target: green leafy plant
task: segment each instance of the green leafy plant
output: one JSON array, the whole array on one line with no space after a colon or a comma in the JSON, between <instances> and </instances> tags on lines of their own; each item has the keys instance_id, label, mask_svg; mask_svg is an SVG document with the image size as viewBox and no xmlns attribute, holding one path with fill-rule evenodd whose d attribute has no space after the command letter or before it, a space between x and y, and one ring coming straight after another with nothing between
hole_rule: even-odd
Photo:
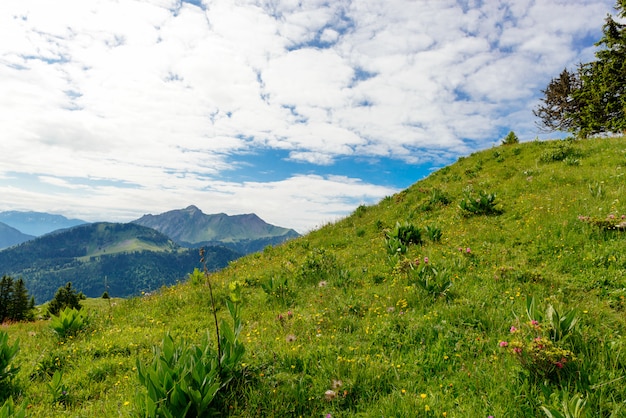
<instances>
[{"instance_id":1,"label":"green leafy plant","mask_svg":"<svg viewBox=\"0 0 626 418\"><path fill-rule=\"evenodd\" d=\"M289 305L292 301L294 297L294 293L289 286L289 282L287 277L279 276L273 276L268 280L260 285L263 290L271 299L280 302L284 306Z\"/></svg>"},{"instance_id":2,"label":"green leafy plant","mask_svg":"<svg viewBox=\"0 0 626 418\"><path fill-rule=\"evenodd\" d=\"M431 241L434 242L439 242L441 239L443 234L441 228L435 225L428 225L426 228L426 234Z\"/></svg>"},{"instance_id":3,"label":"green leafy plant","mask_svg":"<svg viewBox=\"0 0 626 418\"><path fill-rule=\"evenodd\" d=\"M139 381L148 391L144 394L139 394L136 399L139 408L145 417L172 417L201 416L206 415L210 404L218 391L222 386L219 375L218 360L216 353L212 350L207 340L203 346L195 346L185 341L176 343L169 333L163 338L161 347L153 349L154 361L145 367L138 359L137 366Z\"/></svg>"},{"instance_id":4,"label":"green leafy plant","mask_svg":"<svg viewBox=\"0 0 626 418\"><path fill-rule=\"evenodd\" d=\"M446 269L439 269L432 265L426 257L423 263L419 263L413 267L412 284L416 285L424 291L431 297L435 299L441 298L448 300L450 296L450 291L453 284L451 278L450 272Z\"/></svg>"},{"instance_id":5,"label":"green leafy plant","mask_svg":"<svg viewBox=\"0 0 626 418\"><path fill-rule=\"evenodd\" d=\"M13 397L9 397L3 404L0 408L0 418L26 418L26 406L22 405L20 408L16 407L12 398Z\"/></svg>"},{"instance_id":6,"label":"green leafy plant","mask_svg":"<svg viewBox=\"0 0 626 418\"><path fill-rule=\"evenodd\" d=\"M169 332L164 336L161 347L153 347L153 362L145 366L137 359L138 380L146 388L146 392L136 395L136 404L144 417L194 417L207 416L211 411L213 402L219 390L223 389L233 378L240 365L245 349L239 338L242 328L240 309L242 285L235 280L229 284L230 298L225 301L232 321L232 326L223 319L218 323L214 301L211 293L211 302L216 323L217 351L211 347L209 331L201 344L195 345L185 340L175 342ZM206 280L210 287L210 282L205 265Z\"/></svg>"},{"instance_id":7,"label":"green leafy plant","mask_svg":"<svg viewBox=\"0 0 626 418\"><path fill-rule=\"evenodd\" d=\"M48 390L52 397L52 402L55 404L60 404L66 406L69 402L69 394L68 389L64 383L63 385L62 379L63 375L61 371L56 371L53 375L50 383L47 384Z\"/></svg>"},{"instance_id":8,"label":"green leafy plant","mask_svg":"<svg viewBox=\"0 0 626 418\"><path fill-rule=\"evenodd\" d=\"M245 349L239 338L242 327L239 309L239 303L235 300L228 300L226 304L233 321L232 327L222 319L220 326L220 341L221 353L216 352L211 346L209 336L198 346L183 340L176 342L168 332L163 339L161 346L153 348L153 362L144 366L138 359L137 366L139 381L146 389L146 393L139 394L136 399L137 405L144 417L195 417L208 416L217 393L231 381L240 365Z\"/></svg>"},{"instance_id":9,"label":"green leafy plant","mask_svg":"<svg viewBox=\"0 0 626 418\"><path fill-rule=\"evenodd\" d=\"M76 335L87 328L89 324L89 319L86 313L73 308L66 307L57 315L51 317L50 324L51 328L55 331L60 338L65 338Z\"/></svg>"},{"instance_id":10,"label":"green leafy plant","mask_svg":"<svg viewBox=\"0 0 626 418\"><path fill-rule=\"evenodd\" d=\"M521 366L533 375L546 379L557 379L571 371L576 369L576 361L578 360L573 351L564 346L570 338L578 335L578 315L576 310L570 310L561 315L552 305L548 305L544 315L537 308L534 297L529 296L526 300L526 313L529 320L523 322L519 321L510 328L511 341L501 341L500 346L509 350L518 360Z\"/></svg>"},{"instance_id":11,"label":"green leafy plant","mask_svg":"<svg viewBox=\"0 0 626 418\"><path fill-rule=\"evenodd\" d=\"M488 193L484 191L480 191L477 197L472 194L470 190L466 190L465 196L461 201L459 205L460 208L466 216L477 215L494 215L502 213L497 207L496 197L497 197L495 193Z\"/></svg>"},{"instance_id":12,"label":"green leafy plant","mask_svg":"<svg viewBox=\"0 0 626 418\"><path fill-rule=\"evenodd\" d=\"M580 394L576 394L570 397L567 391L562 391L561 402L560 407L553 407L541 406L540 408L545 414L547 418L583 418L587 417L586 404L588 400L581 398Z\"/></svg>"},{"instance_id":13,"label":"green leafy plant","mask_svg":"<svg viewBox=\"0 0 626 418\"><path fill-rule=\"evenodd\" d=\"M19 368L11 364L15 357L19 351L19 341L16 339L12 346L8 342L8 335L6 332L0 331L0 383L11 379L19 370Z\"/></svg>"},{"instance_id":14,"label":"green leafy plant","mask_svg":"<svg viewBox=\"0 0 626 418\"><path fill-rule=\"evenodd\" d=\"M194 285L200 285L205 283L205 276L204 272L197 268L194 268L193 272L187 275L187 277L188 281Z\"/></svg>"},{"instance_id":15,"label":"green leafy plant","mask_svg":"<svg viewBox=\"0 0 626 418\"><path fill-rule=\"evenodd\" d=\"M407 222L401 224L398 222L394 228L386 234L388 251L391 253L395 253L399 252L404 254L406 251L406 247L412 244L421 244L422 242L421 232L419 228Z\"/></svg>"}]
</instances>

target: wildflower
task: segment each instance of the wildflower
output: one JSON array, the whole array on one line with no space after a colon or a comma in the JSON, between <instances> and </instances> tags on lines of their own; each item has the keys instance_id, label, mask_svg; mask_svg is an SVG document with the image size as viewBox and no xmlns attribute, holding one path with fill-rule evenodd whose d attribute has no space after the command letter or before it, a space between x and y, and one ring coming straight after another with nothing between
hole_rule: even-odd
<instances>
[{"instance_id":1,"label":"wildflower","mask_svg":"<svg viewBox=\"0 0 626 418\"><path fill-rule=\"evenodd\" d=\"M287 317L290 318L294 315L293 314L290 310L287 312Z\"/></svg>"},{"instance_id":2,"label":"wildflower","mask_svg":"<svg viewBox=\"0 0 626 418\"><path fill-rule=\"evenodd\" d=\"M522 348L518 347L514 347L513 350L513 352L517 354L521 354L522 352Z\"/></svg>"},{"instance_id":3,"label":"wildflower","mask_svg":"<svg viewBox=\"0 0 626 418\"><path fill-rule=\"evenodd\" d=\"M331 386L332 389L335 390L340 388L341 386L342 388L343 383L342 381L337 379L333 379Z\"/></svg>"},{"instance_id":4,"label":"wildflower","mask_svg":"<svg viewBox=\"0 0 626 418\"><path fill-rule=\"evenodd\" d=\"M331 401L337 396L336 392L332 390L327 390L324 395L325 396L325 400L330 402Z\"/></svg>"},{"instance_id":5,"label":"wildflower","mask_svg":"<svg viewBox=\"0 0 626 418\"><path fill-rule=\"evenodd\" d=\"M514 326L511 326L510 331L510 333L515 333L517 330L518 329Z\"/></svg>"},{"instance_id":6,"label":"wildflower","mask_svg":"<svg viewBox=\"0 0 626 418\"><path fill-rule=\"evenodd\" d=\"M325 415L325 418L332 418L332 415L329 413Z\"/></svg>"},{"instance_id":7,"label":"wildflower","mask_svg":"<svg viewBox=\"0 0 626 418\"><path fill-rule=\"evenodd\" d=\"M429 258L428 257L424 257L424 263L427 264L429 263Z\"/></svg>"},{"instance_id":8,"label":"wildflower","mask_svg":"<svg viewBox=\"0 0 626 418\"><path fill-rule=\"evenodd\" d=\"M425 393L421 393L423 394L420 394L420 396L422 399L426 399L427 395Z\"/></svg>"},{"instance_id":9,"label":"wildflower","mask_svg":"<svg viewBox=\"0 0 626 418\"><path fill-rule=\"evenodd\" d=\"M468 246L466 249L466 253L469 254L471 254L471 250Z\"/></svg>"},{"instance_id":10,"label":"wildflower","mask_svg":"<svg viewBox=\"0 0 626 418\"><path fill-rule=\"evenodd\" d=\"M325 281L321 281L318 283L318 287L323 287L327 286L327 282Z\"/></svg>"},{"instance_id":11,"label":"wildflower","mask_svg":"<svg viewBox=\"0 0 626 418\"><path fill-rule=\"evenodd\" d=\"M536 320L531 320L531 325L536 326L540 325L538 324L540 323Z\"/></svg>"},{"instance_id":12,"label":"wildflower","mask_svg":"<svg viewBox=\"0 0 626 418\"><path fill-rule=\"evenodd\" d=\"M406 394L406 389L402 389L401 392L402 394Z\"/></svg>"},{"instance_id":13,"label":"wildflower","mask_svg":"<svg viewBox=\"0 0 626 418\"><path fill-rule=\"evenodd\" d=\"M296 336L292 334L290 334L286 336L286 342L290 343L296 341Z\"/></svg>"},{"instance_id":14,"label":"wildflower","mask_svg":"<svg viewBox=\"0 0 626 418\"><path fill-rule=\"evenodd\" d=\"M499 346L502 347L506 347L508 346L508 342L504 341L500 341Z\"/></svg>"}]
</instances>

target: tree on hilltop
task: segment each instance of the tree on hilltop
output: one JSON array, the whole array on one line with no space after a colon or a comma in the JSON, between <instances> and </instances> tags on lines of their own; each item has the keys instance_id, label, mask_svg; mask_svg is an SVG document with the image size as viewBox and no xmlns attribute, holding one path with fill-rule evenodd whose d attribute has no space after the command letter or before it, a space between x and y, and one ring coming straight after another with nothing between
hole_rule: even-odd
<instances>
[{"instance_id":1,"label":"tree on hilltop","mask_svg":"<svg viewBox=\"0 0 626 418\"><path fill-rule=\"evenodd\" d=\"M626 131L626 25L615 21L612 16L608 15L602 28L603 36L595 45L600 48L595 54L596 60L589 63L580 64L575 73L564 69L558 77L554 78L542 92L544 96L539 105L533 112L540 120L539 126L548 131L567 131L582 137L606 133L621 133ZM619 18L626 18L626 0L618 0L615 7Z\"/></svg>"}]
</instances>

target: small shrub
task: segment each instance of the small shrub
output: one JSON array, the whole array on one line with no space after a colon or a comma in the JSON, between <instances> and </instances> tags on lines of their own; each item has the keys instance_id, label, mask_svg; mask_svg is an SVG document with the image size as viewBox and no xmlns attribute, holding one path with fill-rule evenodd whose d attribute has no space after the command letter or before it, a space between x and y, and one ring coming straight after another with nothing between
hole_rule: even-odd
<instances>
[{"instance_id":1,"label":"small shrub","mask_svg":"<svg viewBox=\"0 0 626 418\"><path fill-rule=\"evenodd\" d=\"M335 256L324 249L314 249L306 258L296 273L296 277L303 283L316 284L322 281L327 281L334 277L338 271L337 261Z\"/></svg>"},{"instance_id":2,"label":"small shrub","mask_svg":"<svg viewBox=\"0 0 626 418\"><path fill-rule=\"evenodd\" d=\"M512 131L510 131L507 135L502 141L502 145L510 145L519 144L519 139L516 134Z\"/></svg>"},{"instance_id":3,"label":"small shrub","mask_svg":"<svg viewBox=\"0 0 626 418\"><path fill-rule=\"evenodd\" d=\"M205 283L206 279L204 272L202 271L198 268L194 268L193 272L188 274L187 279L192 285L200 285Z\"/></svg>"},{"instance_id":4,"label":"small shrub","mask_svg":"<svg viewBox=\"0 0 626 418\"><path fill-rule=\"evenodd\" d=\"M66 307L63 311L60 312L58 316L53 316L50 321L50 325L60 338L64 338L77 335L80 332L86 329L89 321L87 315L81 311L73 308Z\"/></svg>"},{"instance_id":5,"label":"small shrub","mask_svg":"<svg viewBox=\"0 0 626 418\"><path fill-rule=\"evenodd\" d=\"M8 335L6 332L0 331L0 384L11 379L19 370L19 368L11 364L13 360L19 351L19 342L17 339L12 346L8 344Z\"/></svg>"},{"instance_id":6,"label":"small shrub","mask_svg":"<svg viewBox=\"0 0 626 418\"><path fill-rule=\"evenodd\" d=\"M354 213L357 217L362 217L367 211L367 206L363 205L359 205L356 209Z\"/></svg>"},{"instance_id":7,"label":"small shrub","mask_svg":"<svg viewBox=\"0 0 626 418\"><path fill-rule=\"evenodd\" d=\"M540 157L540 162L547 163L561 161L563 161L567 158L574 158L579 156L579 152L568 142L560 142L558 144L543 152Z\"/></svg>"},{"instance_id":8,"label":"small shrub","mask_svg":"<svg viewBox=\"0 0 626 418\"><path fill-rule=\"evenodd\" d=\"M501 210L497 209L496 194L492 193L488 193L484 191L480 191L478 197L473 196L471 192L467 191L464 198L460 202L459 206L466 216L477 215L491 215L500 214Z\"/></svg>"},{"instance_id":9,"label":"small shrub","mask_svg":"<svg viewBox=\"0 0 626 418\"><path fill-rule=\"evenodd\" d=\"M101 296L102 299L110 299L110 297L107 291L104 291L102 295Z\"/></svg>"}]
</instances>

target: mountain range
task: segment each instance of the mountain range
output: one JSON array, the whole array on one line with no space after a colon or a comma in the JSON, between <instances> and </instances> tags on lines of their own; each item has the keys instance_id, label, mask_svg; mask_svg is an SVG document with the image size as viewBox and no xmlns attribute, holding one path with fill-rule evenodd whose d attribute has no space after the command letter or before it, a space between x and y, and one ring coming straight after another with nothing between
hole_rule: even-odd
<instances>
[{"instance_id":1,"label":"mountain range","mask_svg":"<svg viewBox=\"0 0 626 418\"><path fill-rule=\"evenodd\" d=\"M24 234L12 226L0 224L0 245L13 245L0 251L0 274L23 278L30 293L40 303L51 299L58 288L69 281L88 297L99 297L105 290L113 297L125 297L147 292L183 279L196 268L203 268L197 248L206 247L205 261L208 269L213 271L224 267L231 261L244 255L298 236L296 231L267 224L254 214L230 216L224 214L212 215L203 214L195 205L184 209L170 211L160 215L146 215L132 223L84 223L50 232L38 237ZM79 220L62 220L60 215L44 216L32 216L30 212L23 215L40 231L47 230L45 224L47 219L53 219L53 225L65 225ZM23 225L29 222L22 219L18 213L13 212L9 220Z\"/></svg>"},{"instance_id":2,"label":"mountain range","mask_svg":"<svg viewBox=\"0 0 626 418\"><path fill-rule=\"evenodd\" d=\"M230 216L223 213L207 215L193 205L181 210L174 210L158 215L145 215L133 222L140 225L149 227L165 234L178 244L185 247L194 248L202 246L224 246L244 254L260 251L266 246L278 244L286 240L300 236L295 230L267 224L255 214L247 214Z\"/></svg>"}]
</instances>

